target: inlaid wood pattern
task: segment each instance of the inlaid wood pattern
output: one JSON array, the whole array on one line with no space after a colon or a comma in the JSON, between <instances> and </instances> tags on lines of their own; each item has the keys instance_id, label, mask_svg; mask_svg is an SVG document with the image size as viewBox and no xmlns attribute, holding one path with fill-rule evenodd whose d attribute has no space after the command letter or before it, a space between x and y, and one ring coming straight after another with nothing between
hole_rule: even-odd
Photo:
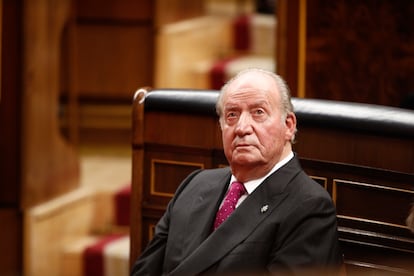
<instances>
[{"instance_id":1,"label":"inlaid wood pattern","mask_svg":"<svg viewBox=\"0 0 414 276\"><path fill-rule=\"evenodd\" d=\"M329 1L325 0L312 0L307 4L306 69L306 97L370 103L395 106L400 106L405 97L413 93L414 81L412 77L414 73L414 33L412 17L414 13L414 1L386 1L368 0L364 1L348 0Z\"/></svg>"}]
</instances>

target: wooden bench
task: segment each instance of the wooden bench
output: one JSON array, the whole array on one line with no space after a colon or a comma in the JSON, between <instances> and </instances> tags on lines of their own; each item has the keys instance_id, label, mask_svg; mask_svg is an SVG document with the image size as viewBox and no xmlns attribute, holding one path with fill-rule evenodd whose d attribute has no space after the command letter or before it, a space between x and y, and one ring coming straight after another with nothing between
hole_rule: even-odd
<instances>
[{"instance_id":1,"label":"wooden bench","mask_svg":"<svg viewBox=\"0 0 414 276\"><path fill-rule=\"evenodd\" d=\"M306 172L327 189L335 202L338 216L340 240L343 247L348 272L405 274L414 272L414 236L404 224L414 199L414 111L364 104L293 98L293 102L298 120L297 142L294 147ZM133 165L131 209L131 264L151 238L155 224L162 215L176 188L187 174L196 169L226 166L227 162L222 151L221 135L215 110L215 104L218 94L216 90L140 90L136 93L133 104L133 131L132 135Z\"/></svg>"}]
</instances>

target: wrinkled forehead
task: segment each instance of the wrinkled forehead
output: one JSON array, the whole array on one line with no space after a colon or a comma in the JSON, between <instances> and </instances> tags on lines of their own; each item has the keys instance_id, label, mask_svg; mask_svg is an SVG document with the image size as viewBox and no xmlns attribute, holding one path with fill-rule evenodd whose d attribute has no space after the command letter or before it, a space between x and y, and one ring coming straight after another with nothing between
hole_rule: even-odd
<instances>
[{"instance_id":1,"label":"wrinkled forehead","mask_svg":"<svg viewBox=\"0 0 414 276\"><path fill-rule=\"evenodd\" d=\"M216 109L219 115L221 116L224 107L230 99L232 102L234 99L239 100L244 96L247 100L246 95L248 95L249 99L253 99L250 97L260 97L268 102L272 105L274 104L279 105L281 102L281 96L278 90L278 86L275 79L271 76L262 72L250 71L237 76L231 80L223 87L216 105Z\"/></svg>"},{"instance_id":2,"label":"wrinkled forehead","mask_svg":"<svg viewBox=\"0 0 414 276\"><path fill-rule=\"evenodd\" d=\"M276 89L276 87L265 89L259 87L249 86L230 86L224 92L222 104L226 105L230 103L245 102L266 102L270 104L277 104L280 102L279 98L279 94Z\"/></svg>"},{"instance_id":3,"label":"wrinkled forehead","mask_svg":"<svg viewBox=\"0 0 414 276\"><path fill-rule=\"evenodd\" d=\"M268 90L265 90L253 88L240 88L238 89L231 89L227 90L224 96L223 101L225 103L231 102L235 102L251 100L270 101L272 97L272 93Z\"/></svg>"}]
</instances>

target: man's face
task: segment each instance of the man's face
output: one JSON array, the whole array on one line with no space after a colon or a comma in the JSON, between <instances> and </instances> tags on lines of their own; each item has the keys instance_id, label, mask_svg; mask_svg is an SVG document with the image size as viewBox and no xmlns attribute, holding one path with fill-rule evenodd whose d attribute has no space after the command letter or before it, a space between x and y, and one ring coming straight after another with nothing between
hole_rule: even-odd
<instances>
[{"instance_id":1,"label":"man's face","mask_svg":"<svg viewBox=\"0 0 414 276\"><path fill-rule=\"evenodd\" d=\"M286 121L280 109L280 98L278 92L275 92L276 86L273 80L268 76L254 72L244 75L235 80L229 86L223 100L223 116L221 122L223 145L225 154L232 168L246 167L251 168L260 166L271 167L279 161L283 156L286 145L290 146L291 128L287 127ZM295 115L289 113L288 118Z\"/></svg>"}]
</instances>

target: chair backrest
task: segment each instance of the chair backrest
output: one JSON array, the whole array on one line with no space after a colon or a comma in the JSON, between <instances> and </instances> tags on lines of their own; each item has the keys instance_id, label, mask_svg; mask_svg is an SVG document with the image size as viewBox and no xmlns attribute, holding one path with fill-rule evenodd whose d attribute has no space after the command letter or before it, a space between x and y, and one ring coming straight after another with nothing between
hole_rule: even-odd
<instances>
[{"instance_id":1,"label":"chair backrest","mask_svg":"<svg viewBox=\"0 0 414 276\"><path fill-rule=\"evenodd\" d=\"M414 256L414 236L404 224L414 198L414 111L375 105L321 100L292 98L298 121L297 142L294 147L306 172L325 188L331 195L337 207L340 238L345 254L348 271L405 272L414 267L411 263ZM146 92L145 101L138 94L134 101L132 149L133 153L132 199L131 206L131 263L150 239L155 225L182 179L191 171L200 168L212 168L228 165L222 150L221 137L215 106L219 91L213 90L158 89Z\"/></svg>"}]
</instances>

